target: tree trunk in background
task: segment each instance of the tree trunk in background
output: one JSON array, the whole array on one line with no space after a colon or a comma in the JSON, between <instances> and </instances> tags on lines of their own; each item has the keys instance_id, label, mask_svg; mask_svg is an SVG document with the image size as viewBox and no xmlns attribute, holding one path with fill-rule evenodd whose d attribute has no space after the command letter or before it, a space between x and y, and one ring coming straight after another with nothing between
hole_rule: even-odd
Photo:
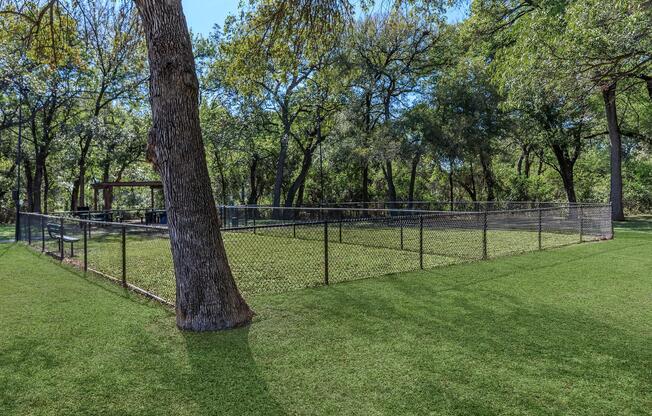
<instances>
[{"instance_id":1,"label":"tree trunk in background","mask_svg":"<svg viewBox=\"0 0 652 416\"><path fill-rule=\"evenodd\" d=\"M49 211L48 201L49 197L50 189L50 179L48 173L47 165L45 165L43 171L43 181L44 185L43 198L43 213L47 214Z\"/></svg>"},{"instance_id":2,"label":"tree trunk in background","mask_svg":"<svg viewBox=\"0 0 652 416\"><path fill-rule=\"evenodd\" d=\"M450 211L454 211L454 187L453 172L453 168L451 164L449 175L448 173L449 187L449 195Z\"/></svg>"},{"instance_id":3,"label":"tree trunk in background","mask_svg":"<svg viewBox=\"0 0 652 416\"><path fill-rule=\"evenodd\" d=\"M532 160L530 156L530 148L526 146L524 165L524 174L527 179L528 177L529 179L531 170Z\"/></svg>"},{"instance_id":4,"label":"tree trunk in background","mask_svg":"<svg viewBox=\"0 0 652 416\"><path fill-rule=\"evenodd\" d=\"M221 235L217 208L213 199L199 119L199 89L190 37L180 0L135 0L142 20L147 43L150 72L150 97L153 124L149 134L148 155L162 179L169 226L169 230L176 280L176 318L178 327L185 330L201 331L226 329L249 324L253 313L240 294L232 275Z\"/></svg>"},{"instance_id":5,"label":"tree trunk in background","mask_svg":"<svg viewBox=\"0 0 652 416\"><path fill-rule=\"evenodd\" d=\"M272 206L276 207L280 206L282 187L284 175L284 171L287 155L290 133L289 129L285 127L285 130L280 142L279 157L277 162L276 171L273 194L273 199Z\"/></svg>"},{"instance_id":6,"label":"tree trunk in background","mask_svg":"<svg viewBox=\"0 0 652 416\"><path fill-rule=\"evenodd\" d=\"M305 180L301 185L298 191L296 201L296 206L299 207L303 206L303 202L305 187Z\"/></svg>"},{"instance_id":7,"label":"tree trunk in background","mask_svg":"<svg viewBox=\"0 0 652 416\"><path fill-rule=\"evenodd\" d=\"M257 179L257 168L259 160L258 155L254 155L250 163L249 170L249 184L250 192L247 201L247 205L257 205L258 198Z\"/></svg>"},{"instance_id":8,"label":"tree trunk in background","mask_svg":"<svg viewBox=\"0 0 652 416\"><path fill-rule=\"evenodd\" d=\"M73 182L73 186L71 194L70 207L69 205L70 211L77 211L78 202L79 196L79 190L80 186L79 182L79 178L76 178Z\"/></svg>"},{"instance_id":9,"label":"tree trunk in background","mask_svg":"<svg viewBox=\"0 0 652 416\"><path fill-rule=\"evenodd\" d=\"M491 157L488 152L482 151L480 153L480 158L487 194L487 201L495 201L495 180L491 166Z\"/></svg>"},{"instance_id":10,"label":"tree trunk in background","mask_svg":"<svg viewBox=\"0 0 652 416\"><path fill-rule=\"evenodd\" d=\"M559 173L562 179L568 202L573 203L577 202L576 194L574 186L574 165L576 160L570 159L566 156L563 148L557 144L551 145L559 166Z\"/></svg>"},{"instance_id":11,"label":"tree trunk in background","mask_svg":"<svg viewBox=\"0 0 652 416\"><path fill-rule=\"evenodd\" d=\"M367 203L369 200L369 192L368 188L369 182L369 166L367 162L365 161L362 171L362 197L363 207L365 208L367 207Z\"/></svg>"},{"instance_id":12,"label":"tree trunk in background","mask_svg":"<svg viewBox=\"0 0 652 416\"><path fill-rule=\"evenodd\" d=\"M407 208L412 210L413 205L415 188L416 178L417 169L419 164L421 155L418 150L412 161L411 166L410 179L409 183L408 196L408 204Z\"/></svg>"},{"instance_id":13,"label":"tree trunk in background","mask_svg":"<svg viewBox=\"0 0 652 416\"><path fill-rule=\"evenodd\" d=\"M646 83L646 85L649 97L652 101L652 76L642 75L639 77L644 80Z\"/></svg>"},{"instance_id":14,"label":"tree trunk in background","mask_svg":"<svg viewBox=\"0 0 652 416\"><path fill-rule=\"evenodd\" d=\"M42 152L38 152L35 159L35 164L33 180L32 185L32 212L42 213L42 201L41 196L43 181L44 172L47 154Z\"/></svg>"},{"instance_id":15,"label":"tree trunk in background","mask_svg":"<svg viewBox=\"0 0 652 416\"><path fill-rule=\"evenodd\" d=\"M314 148L312 145L308 145L304 151L301 168L299 174L295 179L289 188L287 194L284 206L287 207L292 207L296 196L301 186L303 186L305 180L312 164L312 160L313 156Z\"/></svg>"},{"instance_id":16,"label":"tree trunk in background","mask_svg":"<svg viewBox=\"0 0 652 416\"><path fill-rule=\"evenodd\" d=\"M611 169L611 185L610 200L612 204L612 220L619 221L624 220L623 199L622 164L621 135L618 124L616 104L616 84L614 83L602 89L608 127L611 149L611 155L610 159Z\"/></svg>"},{"instance_id":17,"label":"tree trunk in background","mask_svg":"<svg viewBox=\"0 0 652 416\"><path fill-rule=\"evenodd\" d=\"M27 207L28 211L33 212L34 210L34 206L33 197L34 193L33 174L30 160L24 157L24 172L26 180L25 186L26 188L27 203Z\"/></svg>"},{"instance_id":18,"label":"tree trunk in background","mask_svg":"<svg viewBox=\"0 0 652 416\"><path fill-rule=\"evenodd\" d=\"M383 169L383 173L384 173L387 184L387 190L388 200L391 202L397 201L397 197L395 185L393 179L393 170L392 161L387 160ZM394 207L394 203L390 203L390 207Z\"/></svg>"}]
</instances>

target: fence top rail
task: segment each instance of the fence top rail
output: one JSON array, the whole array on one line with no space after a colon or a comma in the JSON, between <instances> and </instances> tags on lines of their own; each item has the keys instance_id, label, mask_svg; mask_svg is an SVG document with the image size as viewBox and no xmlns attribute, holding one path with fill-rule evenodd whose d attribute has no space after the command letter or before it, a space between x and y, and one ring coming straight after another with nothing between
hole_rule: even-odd
<instances>
[{"instance_id":1,"label":"fence top rail","mask_svg":"<svg viewBox=\"0 0 652 416\"><path fill-rule=\"evenodd\" d=\"M405 212L429 214L434 213L449 213L453 211L445 210L422 209L398 207L394 208L388 207L380 208L372 206L380 204L407 204L407 201L392 201L388 202L367 202L371 207L352 206L363 202L326 203L322 206L278 207L267 205L218 205L218 209L256 209L263 210L320 212L327 211L344 211L355 212L359 211L370 212ZM492 207L486 210L491 212L506 211L520 211L569 207L608 207L611 203L587 202L578 202L574 203L562 202L511 201L502 201L498 202L486 201L467 202L463 201L452 201L457 205L475 205L481 207ZM147 207L143 208L79 211L55 211L51 215L69 216L114 213L144 212L153 211L164 211L164 208L155 208ZM450 205L450 202L436 201L413 201L413 203L420 204L428 203L433 204ZM485 210L476 211L462 210L453 212L462 214L481 212ZM511 207L500 207L493 209L493 205L512 204L517 206ZM518 205L528 205L531 204L540 204L542 205L525 208L518 207ZM350 207L332 205L351 205Z\"/></svg>"},{"instance_id":2,"label":"fence top rail","mask_svg":"<svg viewBox=\"0 0 652 416\"><path fill-rule=\"evenodd\" d=\"M391 222L417 218L419 217L429 219L436 218L465 217L470 217L477 218L478 215L485 213L489 215L524 213L556 211L565 208L578 208L582 206L574 205L565 205L561 206L523 209L518 208L514 209L486 211L437 211L415 210L374 210L385 212L389 211L396 212L404 212L406 215L397 215L390 217L375 217L345 218L338 220L331 220L288 222L272 224L260 224L249 226L230 227L226 226L221 227L222 230L229 231L287 227L295 225L322 225L327 222L336 223L340 221L348 223L363 222ZM169 229L166 226L137 224L91 220L86 219L36 213L20 212L24 215L58 221L65 220L105 227L110 226L122 228L123 227L145 229L161 232ZM590 207L601 207L605 208L610 207L610 204L595 204ZM254 206L245 206L251 208L256 208L260 209L266 207ZM318 210L321 208L309 208L312 210ZM370 211L363 209L359 211ZM294 208L297 209L306 209L304 208Z\"/></svg>"},{"instance_id":3,"label":"fence top rail","mask_svg":"<svg viewBox=\"0 0 652 416\"><path fill-rule=\"evenodd\" d=\"M515 201L511 200L495 201L466 201L462 200L448 201L428 201L424 200L414 201L405 201L369 201L365 202L361 201L331 202L325 202L320 205L323 207L327 207L333 205L359 205L366 204L370 205L389 204L418 204L465 205L495 205L506 204L523 205L528 204L537 206L537 204L544 205L608 205L609 203L598 202L594 201L580 202L552 201Z\"/></svg>"},{"instance_id":4,"label":"fence top rail","mask_svg":"<svg viewBox=\"0 0 652 416\"><path fill-rule=\"evenodd\" d=\"M235 205L217 205L221 208L239 208L262 209L293 210L351 210L384 211L427 211L432 212L433 210L396 208L377 208L371 207L367 208L361 207L338 207L329 205L351 205L359 203L339 203L325 204L321 206L297 206L287 207L283 206L261 205L233 204ZM590 202L576 202L572 203L566 202L540 202L541 208L567 206L610 206L610 203ZM459 203L469 205L491 205L512 204L516 205L535 204L538 202L515 201L488 202L487 201L474 203L471 202ZM383 202L367 203L371 206L381 204L406 204L406 201L397 201L395 202ZM448 202L427 202L434 204L451 204ZM419 202L424 203L428 201L414 201L415 203ZM531 209L539 209L536 206ZM451 212L449 211L441 211L444 212Z\"/></svg>"},{"instance_id":5,"label":"fence top rail","mask_svg":"<svg viewBox=\"0 0 652 416\"><path fill-rule=\"evenodd\" d=\"M21 215L26 215L55 220L61 220L72 221L80 223L84 223L101 226L110 226L132 228L137 228L150 229L159 231L168 229L167 227L161 226L138 224L115 222L104 221L90 220L73 217L69 217L36 213L21 212Z\"/></svg>"},{"instance_id":6,"label":"fence top rail","mask_svg":"<svg viewBox=\"0 0 652 416\"><path fill-rule=\"evenodd\" d=\"M146 208L133 208L121 209L99 210L89 210L67 211L55 211L51 213L54 215L68 215L91 214L119 213L136 212L161 211L165 208L154 208L148 207Z\"/></svg>"}]
</instances>

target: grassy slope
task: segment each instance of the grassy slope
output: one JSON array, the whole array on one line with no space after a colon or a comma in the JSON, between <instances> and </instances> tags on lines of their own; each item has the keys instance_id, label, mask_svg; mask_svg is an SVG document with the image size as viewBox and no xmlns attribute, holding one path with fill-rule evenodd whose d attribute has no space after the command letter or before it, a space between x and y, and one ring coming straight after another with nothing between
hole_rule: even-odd
<instances>
[{"instance_id":1,"label":"grassy slope","mask_svg":"<svg viewBox=\"0 0 652 416\"><path fill-rule=\"evenodd\" d=\"M620 232L616 240L457 266L257 298L253 304L259 316L251 327L224 333L184 334L176 331L172 314L98 279L82 277L16 245L0 245L0 403L0 414L235 414L583 414L587 415L644 414L651 407L652 311L649 304L652 290L652 232ZM639 231L652 227L637 223Z\"/></svg>"}]
</instances>

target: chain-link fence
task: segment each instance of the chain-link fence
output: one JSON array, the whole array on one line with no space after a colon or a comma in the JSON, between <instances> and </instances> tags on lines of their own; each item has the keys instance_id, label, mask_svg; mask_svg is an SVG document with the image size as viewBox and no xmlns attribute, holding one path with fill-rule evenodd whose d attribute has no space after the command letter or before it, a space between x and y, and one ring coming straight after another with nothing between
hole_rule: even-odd
<instances>
[{"instance_id":1,"label":"chain-link fence","mask_svg":"<svg viewBox=\"0 0 652 416\"><path fill-rule=\"evenodd\" d=\"M491 258L594 240L609 239L613 236L609 205L587 204L567 205L539 208L468 212L401 211L392 210L381 215L379 208L373 216L363 217L351 209L321 211L319 220L284 218L280 221L264 221L265 215L274 215L273 210L257 208L258 212L238 210L238 222L221 229L229 261L240 290L247 296L288 291L307 287ZM98 273L134 290L170 303L175 300L175 281L168 229L163 226L153 226L34 214L21 214L22 239L32 246L79 268Z\"/></svg>"}]
</instances>

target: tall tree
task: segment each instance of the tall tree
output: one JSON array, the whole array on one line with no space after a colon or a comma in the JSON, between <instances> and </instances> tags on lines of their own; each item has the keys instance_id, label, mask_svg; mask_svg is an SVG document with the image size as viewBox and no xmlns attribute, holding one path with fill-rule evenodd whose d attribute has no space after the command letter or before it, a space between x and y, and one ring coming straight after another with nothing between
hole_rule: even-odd
<instances>
[{"instance_id":1,"label":"tall tree","mask_svg":"<svg viewBox=\"0 0 652 416\"><path fill-rule=\"evenodd\" d=\"M147 43L150 69L150 100L152 111L152 128L149 135L148 156L162 177L176 280L176 315L178 328L195 331L218 330L249 324L253 314L238 290L229 265L220 230L220 223L211 188L199 117L199 91L191 41L180 0L135 0L141 17Z\"/></svg>"}]
</instances>

